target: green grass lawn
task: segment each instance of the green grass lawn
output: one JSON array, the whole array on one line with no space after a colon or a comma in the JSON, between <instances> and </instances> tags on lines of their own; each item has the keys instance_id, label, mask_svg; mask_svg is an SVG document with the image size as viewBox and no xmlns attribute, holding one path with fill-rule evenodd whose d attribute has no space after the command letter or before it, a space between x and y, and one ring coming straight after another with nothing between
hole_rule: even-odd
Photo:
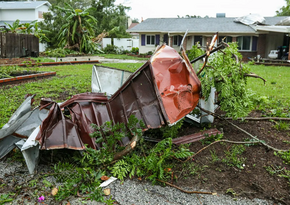
<instances>
[{"instance_id":1,"label":"green grass lawn","mask_svg":"<svg viewBox=\"0 0 290 205\"><path fill-rule=\"evenodd\" d=\"M38 105L42 97L50 98L55 101L58 102L68 99L72 96L79 93L90 92L91 90L91 79L92 65L67 65L63 66L41 67L37 70L44 71L57 71L57 76L49 79L45 79L14 86L6 86L0 87L0 129L8 121L11 116L24 100L24 96L29 93L32 94L36 94L34 105ZM255 66L251 66L251 71L259 75L267 80L266 86L264 85L262 80L253 78L249 79L248 87L255 91L260 96L265 96L285 101L289 103L290 99L290 85L289 81L290 77L290 67L277 67ZM143 65L143 63L107 63L101 65L105 66L127 70L133 72Z\"/></svg>"},{"instance_id":2,"label":"green grass lawn","mask_svg":"<svg viewBox=\"0 0 290 205\"><path fill-rule=\"evenodd\" d=\"M262 77L267 81L264 86L263 81L258 79L253 78L249 78L248 83L248 87L250 88L258 94L256 95L265 96L274 99L279 100L277 99L282 100L290 102L290 67L280 66L281 67L275 66L251 65L250 67L252 72Z\"/></svg>"}]
</instances>

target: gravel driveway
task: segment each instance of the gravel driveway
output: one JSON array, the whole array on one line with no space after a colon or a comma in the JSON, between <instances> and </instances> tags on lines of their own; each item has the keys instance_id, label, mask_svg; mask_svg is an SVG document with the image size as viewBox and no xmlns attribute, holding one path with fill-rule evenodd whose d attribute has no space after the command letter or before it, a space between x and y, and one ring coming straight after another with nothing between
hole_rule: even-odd
<instances>
[{"instance_id":1,"label":"gravel driveway","mask_svg":"<svg viewBox=\"0 0 290 205\"><path fill-rule=\"evenodd\" d=\"M256 199L251 200L246 198L234 198L230 196L221 194L213 195L189 194L184 193L174 188L168 186L164 187L157 185L153 185L149 182L135 180L126 180L121 184L118 179L105 188L110 188L112 197L118 204L125 205L142 205L146 204L161 205L194 205L198 204L207 205L215 205L219 204L224 205L270 205L274 204L273 202L264 200ZM0 180L8 184L14 181L19 184L32 179L34 176L29 176L27 169L21 162L6 162L0 161ZM30 197L25 197L25 195L32 195L23 191L13 202L9 202L14 205L22 203L25 204L37 204L37 198L33 199ZM85 204L89 205L96 204L105 204L100 202L85 201L79 198L72 197L61 203L66 205L68 201L72 204ZM50 167L41 165L38 169L38 173L44 172L45 173L51 171ZM60 204L53 201L51 196L47 196L44 202L46 204ZM58 185L55 181L54 177L47 177L46 179L54 184ZM182 189L191 190L193 189L185 187ZM200 191L209 191L207 190L197 190Z\"/></svg>"}]
</instances>

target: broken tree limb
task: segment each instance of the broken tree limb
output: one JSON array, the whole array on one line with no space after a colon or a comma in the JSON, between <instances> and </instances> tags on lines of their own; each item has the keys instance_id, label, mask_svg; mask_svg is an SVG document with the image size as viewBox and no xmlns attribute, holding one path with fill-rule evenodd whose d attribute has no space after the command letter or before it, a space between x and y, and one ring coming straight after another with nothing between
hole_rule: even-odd
<instances>
[{"instance_id":1,"label":"broken tree limb","mask_svg":"<svg viewBox=\"0 0 290 205\"><path fill-rule=\"evenodd\" d=\"M211 45L207 45L206 52L205 60L204 63L202 67L197 74L198 77L201 72L202 72L206 65L208 60L209 55L210 57L211 51L212 51L216 41L217 41L218 35L218 33L216 33L212 39L211 43L209 44Z\"/></svg>"},{"instance_id":2,"label":"broken tree limb","mask_svg":"<svg viewBox=\"0 0 290 205\"><path fill-rule=\"evenodd\" d=\"M113 157L113 161L117 160L121 158L134 149L136 145L139 140L139 137L138 136L134 136L130 142L125 148L125 149L115 154L114 159Z\"/></svg>"},{"instance_id":3,"label":"broken tree limb","mask_svg":"<svg viewBox=\"0 0 290 205\"><path fill-rule=\"evenodd\" d=\"M237 118L237 120L242 120L257 121L272 120L286 121L290 121L290 118L273 117L261 117L257 118L251 117L246 117L244 118ZM234 120L233 118L227 117L228 118L223 118L226 120Z\"/></svg>"},{"instance_id":4,"label":"broken tree limb","mask_svg":"<svg viewBox=\"0 0 290 205\"><path fill-rule=\"evenodd\" d=\"M290 150L283 150L275 148L267 144L261 140L254 136L249 133L243 129L241 128L229 121L217 114L211 112L200 107L200 106L196 106L201 110L204 112L205 112L222 120L224 120L229 124L230 124L246 134L257 141L261 142L260 143L268 148L278 152L287 152Z\"/></svg>"},{"instance_id":5,"label":"broken tree limb","mask_svg":"<svg viewBox=\"0 0 290 205\"><path fill-rule=\"evenodd\" d=\"M237 144L253 144L260 143L260 141L243 142L239 141L222 140L217 140L219 141L214 141L214 142L210 144L205 147L204 147L197 152L193 155L189 157L184 161L180 160L179 161L183 162L187 162L189 160L193 158L198 154L209 147L219 142L223 142Z\"/></svg>"},{"instance_id":6,"label":"broken tree limb","mask_svg":"<svg viewBox=\"0 0 290 205\"><path fill-rule=\"evenodd\" d=\"M266 82L266 80L265 79L261 77L254 73L249 73L251 74L244 74L245 77L249 77L258 78L264 81L264 86Z\"/></svg>"},{"instance_id":7,"label":"broken tree limb","mask_svg":"<svg viewBox=\"0 0 290 205\"><path fill-rule=\"evenodd\" d=\"M224 44L222 44L218 46L214 49L209 52L212 53L213 53L217 51L226 47L229 47ZM192 64L199 60L204 58L207 54L204 54L190 61L191 65Z\"/></svg>"},{"instance_id":8,"label":"broken tree limb","mask_svg":"<svg viewBox=\"0 0 290 205\"><path fill-rule=\"evenodd\" d=\"M217 193L213 192L209 192L193 191L187 191L179 187L168 182L167 182L157 179L157 181L164 183L181 191L185 193L192 194L204 194L213 195L217 195Z\"/></svg>"}]
</instances>

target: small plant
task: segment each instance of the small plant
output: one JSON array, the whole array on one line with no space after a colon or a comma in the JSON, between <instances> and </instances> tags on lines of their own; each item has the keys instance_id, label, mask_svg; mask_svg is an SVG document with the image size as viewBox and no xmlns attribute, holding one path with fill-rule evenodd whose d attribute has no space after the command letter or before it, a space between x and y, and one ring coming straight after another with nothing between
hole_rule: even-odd
<instances>
[{"instance_id":1,"label":"small plant","mask_svg":"<svg viewBox=\"0 0 290 205\"><path fill-rule=\"evenodd\" d=\"M273 126L276 128L276 129L281 131L285 130L289 130L289 123L282 121L278 122Z\"/></svg>"},{"instance_id":2,"label":"small plant","mask_svg":"<svg viewBox=\"0 0 290 205\"><path fill-rule=\"evenodd\" d=\"M244 169L244 164L246 160L246 158L242 157L239 156L245 151L245 147L242 145L233 145L229 151L225 151L226 156L225 157L225 158L221 161L229 166L233 167L234 166L240 169Z\"/></svg>"},{"instance_id":3,"label":"small plant","mask_svg":"<svg viewBox=\"0 0 290 205\"><path fill-rule=\"evenodd\" d=\"M101 182L100 177L101 179L102 173L100 170L95 170L89 167L77 167L74 165L67 163L62 163L60 162L54 166L55 175L58 181L62 183L58 190L57 194L55 196L55 200L59 201L63 200L72 195L76 196L78 193L84 195L88 198L98 201L104 201L101 188L99 186Z\"/></svg>"},{"instance_id":4,"label":"small plant","mask_svg":"<svg viewBox=\"0 0 290 205\"><path fill-rule=\"evenodd\" d=\"M230 194L234 197L238 194L233 190L235 189L229 188L226 190L227 195L228 194Z\"/></svg>"},{"instance_id":5,"label":"small plant","mask_svg":"<svg viewBox=\"0 0 290 205\"><path fill-rule=\"evenodd\" d=\"M285 169L280 167L282 166L275 166L275 167L271 165L272 166L265 166L263 167L267 170L265 171L268 171L270 175L273 175L281 172Z\"/></svg>"},{"instance_id":6,"label":"small plant","mask_svg":"<svg viewBox=\"0 0 290 205\"><path fill-rule=\"evenodd\" d=\"M190 162L188 169L189 167L190 173L190 174L194 176L197 175L199 178L201 174L203 171L204 173L205 168L209 167L206 165L201 166L193 162L191 164Z\"/></svg>"},{"instance_id":7,"label":"small plant","mask_svg":"<svg viewBox=\"0 0 290 205\"><path fill-rule=\"evenodd\" d=\"M123 181L126 176L127 176L130 171L130 165L126 162L123 160L119 160L113 167L111 171L112 175L116 177L122 181Z\"/></svg>"},{"instance_id":8,"label":"small plant","mask_svg":"<svg viewBox=\"0 0 290 205\"><path fill-rule=\"evenodd\" d=\"M183 119L179 121L175 124L176 125L170 126L161 127L160 130L162 133L163 138L174 138L178 137L178 134L183 124Z\"/></svg>"},{"instance_id":9,"label":"small plant","mask_svg":"<svg viewBox=\"0 0 290 205\"><path fill-rule=\"evenodd\" d=\"M206 134L206 138L202 140L201 141L203 145L206 144L210 144L215 141L221 140L223 138L223 134L219 134L208 136L210 135Z\"/></svg>"},{"instance_id":10,"label":"small plant","mask_svg":"<svg viewBox=\"0 0 290 205\"><path fill-rule=\"evenodd\" d=\"M213 152L211 149L210 151L212 159L212 163L214 163L220 161L220 160L217 155L214 149Z\"/></svg>"},{"instance_id":11,"label":"small plant","mask_svg":"<svg viewBox=\"0 0 290 205\"><path fill-rule=\"evenodd\" d=\"M274 155L277 156L277 155L282 159L284 160L283 163L288 164L290 164L290 151L286 152L274 152Z\"/></svg>"},{"instance_id":12,"label":"small plant","mask_svg":"<svg viewBox=\"0 0 290 205\"><path fill-rule=\"evenodd\" d=\"M9 202L13 201L13 198L10 197L15 195L15 193L8 193L6 194L1 194L0 197L0 203L1 205Z\"/></svg>"}]
</instances>

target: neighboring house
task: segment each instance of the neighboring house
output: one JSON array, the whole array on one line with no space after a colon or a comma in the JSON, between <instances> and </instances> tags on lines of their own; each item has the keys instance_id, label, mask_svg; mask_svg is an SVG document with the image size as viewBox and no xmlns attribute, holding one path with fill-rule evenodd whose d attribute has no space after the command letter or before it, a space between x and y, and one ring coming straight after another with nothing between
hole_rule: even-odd
<instances>
[{"instance_id":1,"label":"neighboring house","mask_svg":"<svg viewBox=\"0 0 290 205\"><path fill-rule=\"evenodd\" d=\"M220 42L224 37L226 42L238 42L240 52L243 56L243 60L246 60L250 57L255 57L259 55L263 58L267 57L270 50L276 49L280 46L289 46L289 39L287 30L289 26L283 29L278 29L279 26L274 26L287 17L264 17L262 23L255 23L246 25L246 24L236 21L236 18L231 18L223 17L221 18L149 18L134 27L127 30L127 32L134 33L139 33L139 53L145 53L155 50L156 46L165 43L179 51L180 49L180 44L184 34L188 29L188 34L184 41L183 46L186 50L190 50L195 43L199 42L202 46L206 46L206 43L211 41L212 36L217 32L219 33L219 37L218 42Z\"/></svg>"},{"instance_id":2,"label":"neighboring house","mask_svg":"<svg viewBox=\"0 0 290 205\"><path fill-rule=\"evenodd\" d=\"M31 22L35 20L40 21L44 20L43 17L43 13L48 12L51 5L48 1L14 1L2 2L4 1L0 2L0 26L5 26L4 22L11 24L16 20L19 19L21 24L22 23L27 23ZM40 44L40 52L44 49L42 44L41 46Z\"/></svg>"}]
</instances>

